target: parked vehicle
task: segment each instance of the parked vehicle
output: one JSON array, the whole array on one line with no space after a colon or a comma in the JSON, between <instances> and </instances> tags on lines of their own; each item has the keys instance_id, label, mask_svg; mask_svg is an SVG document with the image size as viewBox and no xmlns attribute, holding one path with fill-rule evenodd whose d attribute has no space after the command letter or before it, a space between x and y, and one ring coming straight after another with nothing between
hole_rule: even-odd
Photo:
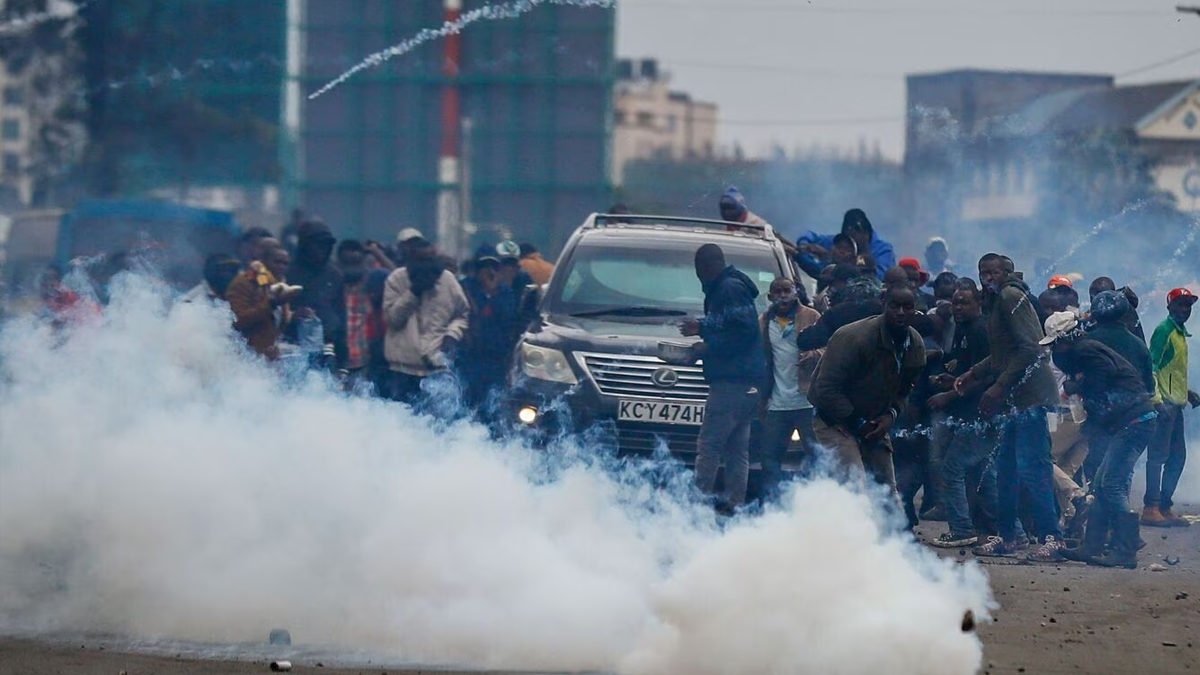
<instances>
[{"instance_id":1,"label":"parked vehicle","mask_svg":"<svg viewBox=\"0 0 1200 675\"><path fill-rule=\"evenodd\" d=\"M512 411L519 423L541 435L597 429L613 441L620 454L650 454L662 446L689 463L695 458L697 436L704 417L707 391L700 364L679 365L662 360L695 340L681 337L678 327L683 318L703 316L703 292L694 270L694 254L703 243L717 243L725 252L727 260L750 277L761 288L760 310L766 307L767 289L776 277L797 278L793 265L771 227L690 218L594 214L569 239L538 307L538 315L517 344L510 386Z\"/></svg>"}]
</instances>

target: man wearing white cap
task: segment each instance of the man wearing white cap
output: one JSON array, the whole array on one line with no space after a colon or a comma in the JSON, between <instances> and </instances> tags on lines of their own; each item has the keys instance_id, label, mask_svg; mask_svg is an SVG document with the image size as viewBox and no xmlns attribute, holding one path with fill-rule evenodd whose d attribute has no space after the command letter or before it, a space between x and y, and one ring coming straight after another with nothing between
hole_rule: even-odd
<instances>
[{"instance_id":1,"label":"man wearing white cap","mask_svg":"<svg viewBox=\"0 0 1200 675\"><path fill-rule=\"evenodd\" d=\"M1066 377L1064 388L1067 394L1079 394L1088 413L1083 432L1090 439L1092 452L1103 452L1103 457L1091 487L1096 503L1088 512L1083 544L1077 549L1062 550L1063 557L1102 566L1136 569L1139 540L1139 514L1130 510L1129 497L1135 463L1152 439L1158 414L1142 377L1134 366L1106 345L1088 337L1073 312L1059 312L1050 316L1045 323L1045 337L1040 344L1051 346L1054 362ZM1111 532L1111 543L1106 553L1105 546Z\"/></svg>"},{"instance_id":2,"label":"man wearing white cap","mask_svg":"<svg viewBox=\"0 0 1200 675\"><path fill-rule=\"evenodd\" d=\"M396 251L399 258L398 265L403 266L410 260L413 246L425 241L425 239L421 231L412 227L407 227L400 230L396 239Z\"/></svg>"}]
</instances>

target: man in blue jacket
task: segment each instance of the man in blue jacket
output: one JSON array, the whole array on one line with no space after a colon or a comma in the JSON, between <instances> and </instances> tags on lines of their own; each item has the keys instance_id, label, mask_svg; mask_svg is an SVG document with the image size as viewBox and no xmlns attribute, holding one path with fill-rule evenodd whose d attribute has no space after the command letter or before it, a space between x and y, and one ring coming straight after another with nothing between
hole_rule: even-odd
<instances>
[{"instance_id":1,"label":"man in blue jacket","mask_svg":"<svg viewBox=\"0 0 1200 675\"><path fill-rule=\"evenodd\" d=\"M744 502L748 484L750 424L757 410L760 388L766 379L766 363L762 348L755 300L759 292L756 286L746 275L727 263L722 249L714 244L705 244L698 249L695 258L696 275L703 285L705 315L703 319L686 319L679 328L684 336L700 336L704 341L696 355L703 357L704 376L709 385L705 415L698 441L698 454L695 467L695 481L698 488L710 494L714 491L718 469L724 460L724 493L718 503L718 510L729 511Z\"/></svg>"},{"instance_id":2,"label":"man in blue jacket","mask_svg":"<svg viewBox=\"0 0 1200 675\"><path fill-rule=\"evenodd\" d=\"M863 210L855 208L847 211L844 216L841 232L850 236L856 242L859 253L870 253L876 264L876 276L882 279L887 270L896 266L896 258L892 245L879 237ZM813 255L820 257L821 252L828 251L833 246L835 235L820 235L810 230L797 240L798 256Z\"/></svg>"}]
</instances>

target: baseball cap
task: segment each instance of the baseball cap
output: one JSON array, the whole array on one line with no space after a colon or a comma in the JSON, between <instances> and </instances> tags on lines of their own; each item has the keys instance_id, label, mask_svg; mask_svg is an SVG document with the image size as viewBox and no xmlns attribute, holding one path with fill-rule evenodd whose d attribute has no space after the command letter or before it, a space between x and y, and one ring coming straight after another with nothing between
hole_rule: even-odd
<instances>
[{"instance_id":1,"label":"baseball cap","mask_svg":"<svg viewBox=\"0 0 1200 675\"><path fill-rule=\"evenodd\" d=\"M495 246L495 253L501 258L520 259L520 248L518 244L510 240L504 240Z\"/></svg>"},{"instance_id":2,"label":"baseball cap","mask_svg":"<svg viewBox=\"0 0 1200 675\"><path fill-rule=\"evenodd\" d=\"M1180 287L1172 290L1168 293L1167 298L1168 304L1175 302L1176 300L1185 299L1186 302L1194 304L1198 298L1190 289Z\"/></svg>"},{"instance_id":3,"label":"baseball cap","mask_svg":"<svg viewBox=\"0 0 1200 675\"><path fill-rule=\"evenodd\" d=\"M1062 312L1057 312L1049 316L1045 322L1044 327L1046 336L1040 342L1041 345L1049 345L1053 343L1058 339L1070 333L1079 327L1079 321L1075 313L1067 311Z\"/></svg>"},{"instance_id":4,"label":"baseball cap","mask_svg":"<svg viewBox=\"0 0 1200 675\"><path fill-rule=\"evenodd\" d=\"M402 229L397 235L396 240L397 243L404 243L413 239L424 239L423 235L420 230L410 227Z\"/></svg>"},{"instance_id":5,"label":"baseball cap","mask_svg":"<svg viewBox=\"0 0 1200 675\"><path fill-rule=\"evenodd\" d=\"M1054 275L1049 281L1047 285L1047 289L1051 289L1062 286L1073 288L1073 282L1067 275Z\"/></svg>"},{"instance_id":6,"label":"baseball cap","mask_svg":"<svg viewBox=\"0 0 1200 675\"><path fill-rule=\"evenodd\" d=\"M918 259L909 257L899 260L898 265L899 267L908 268L915 268L923 280L922 285L930 278L930 273L924 269Z\"/></svg>"},{"instance_id":7,"label":"baseball cap","mask_svg":"<svg viewBox=\"0 0 1200 675\"><path fill-rule=\"evenodd\" d=\"M477 264L483 262L490 262L499 264L501 260L497 256L493 247L489 245L485 244L476 249L474 260Z\"/></svg>"},{"instance_id":8,"label":"baseball cap","mask_svg":"<svg viewBox=\"0 0 1200 675\"><path fill-rule=\"evenodd\" d=\"M1126 296L1118 291L1103 291L1092 300L1091 313L1093 318L1099 321L1111 321L1118 320L1128 312L1131 306Z\"/></svg>"}]
</instances>

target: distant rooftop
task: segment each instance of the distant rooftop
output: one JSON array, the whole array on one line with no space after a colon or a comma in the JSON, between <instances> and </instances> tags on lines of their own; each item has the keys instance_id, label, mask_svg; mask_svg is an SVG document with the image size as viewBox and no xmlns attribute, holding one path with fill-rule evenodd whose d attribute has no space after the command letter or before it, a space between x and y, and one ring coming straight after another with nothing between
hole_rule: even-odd
<instances>
[{"instance_id":1,"label":"distant rooftop","mask_svg":"<svg viewBox=\"0 0 1200 675\"><path fill-rule=\"evenodd\" d=\"M975 69L968 68L942 71L908 74L906 80L937 79L966 79L970 78L981 79L1034 79L1057 80L1092 80L1096 84L1112 84L1114 80L1113 76L1105 74L1089 73L1078 73L1013 70Z\"/></svg>"},{"instance_id":2,"label":"distant rooftop","mask_svg":"<svg viewBox=\"0 0 1200 675\"><path fill-rule=\"evenodd\" d=\"M1005 121L999 132L1010 135L1029 135L1041 133L1069 133L1094 129L1134 129L1161 108L1200 86L1200 80L1180 80L1164 82L1116 87L1082 87L1054 93L1039 98Z\"/></svg>"}]
</instances>

